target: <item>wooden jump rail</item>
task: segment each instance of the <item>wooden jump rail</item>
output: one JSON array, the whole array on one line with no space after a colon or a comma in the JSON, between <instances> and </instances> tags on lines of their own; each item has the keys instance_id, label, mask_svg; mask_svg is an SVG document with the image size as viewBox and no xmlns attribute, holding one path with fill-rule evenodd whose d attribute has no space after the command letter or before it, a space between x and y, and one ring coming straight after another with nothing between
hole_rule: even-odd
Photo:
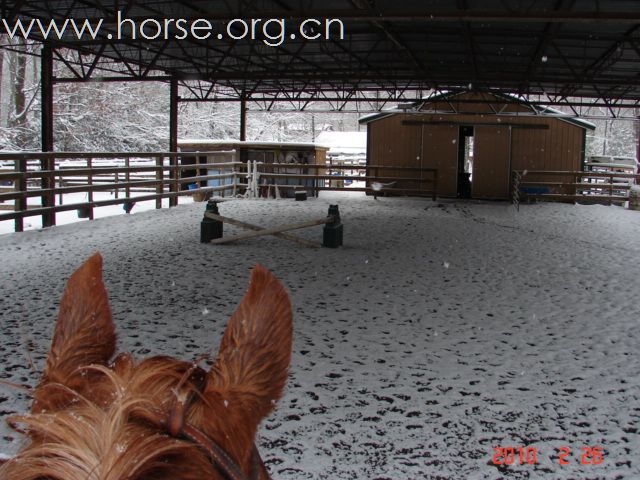
<instances>
[{"instance_id":1,"label":"wooden jump rail","mask_svg":"<svg viewBox=\"0 0 640 480\"><path fill-rule=\"evenodd\" d=\"M218 208L219 200L210 200L207 204L203 219L201 223L201 243L224 244L257 237L271 235L291 241L306 246L336 248L343 244L343 227L337 205L330 205L327 216L312 220L284 225L272 228L265 228L220 215ZM324 224L323 233L323 243L319 244L285 233L291 231L312 227ZM225 222L252 231L248 233L223 238L223 226Z\"/></svg>"},{"instance_id":2,"label":"wooden jump rail","mask_svg":"<svg viewBox=\"0 0 640 480\"><path fill-rule=\"evenodd\" d=\"M236 219L215 214L207 210L203 216L207 219L215 220L219 222L226 223L250 230L262 232L264 231L263 227L240 221ZM273 232L272 235L281 238L303 245L313 247L318 247L321 245L292 235L281 232ZM220 242L212 241L209 243L224 243Z\"/></svg>"},{"instance_id":3,"label":"wooden jump rail","mask_svg":"<svg viewBox=\"0 0 640 480\"><path fill-rule=\"evenodd\" d=\"M629 200L629 191L634 183L640 185L640 174L633 174L617 172L569 171L547 171L512 171L512 201L519 209L519 203L525 198L534 198L556 200L569 200L573 202L587 202L611 204L621 204ZM526 177L538 177L556 177L549 181L536 179L528 181ZM527 188L534 190L527 192ZM627 182L616 181L614 180L623 180ZM568 177L572 181L567 181Z\"/></svg>"},{"instance_id":4,"label":"wooden jump rail","mask_svg":"<svg viewBox=\"0 0 640 480\"><path fill-rule=\"evenodd\" d=\"M231 237L215 239L210 241L211 244L222 244L261 236L274 235L286 232L334 222L334 216L328 216L326 217L309 221L285 225L273 228L261 228L249 233L239 235ZM209 215L206 217L216 219L216 217L222 221L224 217ZM287 237L281 236L281 238L289 238ZM294 241L298 242L298 238Z\"/></svg>"}]
</instances>

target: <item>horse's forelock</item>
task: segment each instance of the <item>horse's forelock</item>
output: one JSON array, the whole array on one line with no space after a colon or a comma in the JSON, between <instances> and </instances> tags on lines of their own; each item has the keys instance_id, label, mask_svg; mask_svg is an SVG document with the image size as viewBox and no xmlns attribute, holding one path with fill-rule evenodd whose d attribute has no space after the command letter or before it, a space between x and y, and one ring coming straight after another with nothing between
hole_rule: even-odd
<instances>
[{"instance_id":1,"label":"horse's forelock","mask_svg":"<svg viewBox=\"0 0 640 480\"><path fill-rule=\"evenodd\" d=\"M174 478L189 479L216 478L214 470L206 454L196 444L176 438L143 419L169 404L177 389L195 390L197 386L190 375L184 382L184 373L192 368L195 380L204 375L190 364L165 357L156 357L145 361L132 370L127 368L124 377L102 366L89 367L102 374L101 380L94 385L94 399L71 402L65 409L53 412L42 412L11 418L30 436L32 443L6 465L8 478L20 480L45 478L49 479L80 480L155 479ZM51 389L51 385L43 388Z\"/></svg>"}]
</instances>

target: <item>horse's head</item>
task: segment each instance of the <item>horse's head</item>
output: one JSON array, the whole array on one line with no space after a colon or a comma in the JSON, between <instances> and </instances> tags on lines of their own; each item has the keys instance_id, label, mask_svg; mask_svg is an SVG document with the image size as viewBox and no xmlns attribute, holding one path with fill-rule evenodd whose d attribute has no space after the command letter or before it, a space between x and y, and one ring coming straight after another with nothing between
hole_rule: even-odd
<instances>
[{"instance_id":1,"label":"horse's head","mask_svg":"<svg viewBox=\"0 0 640 480\"><path fill-rule=\"evenodd\" d=\"M144 480L269 478L253 443L259 422L271 412L285 385L291 355L292 315L288 296L282 285L264 267L258 266L253 271L247 293L229 321L213 366L207 371L195 363L157 356L137 363L128 352L115 356L116 334L102 277L102 259L97 253L72 275L62 298L52 344L43 376L35 392L31 415L13 417L10 422L30 437L30 444L0 468L0 478L19 480Z\"/></svg>"}]
</instances>

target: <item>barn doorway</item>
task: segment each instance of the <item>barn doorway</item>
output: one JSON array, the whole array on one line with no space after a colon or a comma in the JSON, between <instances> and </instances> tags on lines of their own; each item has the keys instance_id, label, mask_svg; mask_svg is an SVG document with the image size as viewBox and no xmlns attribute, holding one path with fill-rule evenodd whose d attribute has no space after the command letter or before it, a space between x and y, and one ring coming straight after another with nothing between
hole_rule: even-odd
<instances>
[{"instance_id":1,"label":"barn doorway","mask_svg":"<svg viewBox=\"0 0 640 480\"><path fill-rule=\"evenodd\" d=\"M459 132L458 149L457 190L457 198L471 198L472 190L472 182L474 142L474 128L471 126L460 126Z\"/></svg>"}]
</instances>

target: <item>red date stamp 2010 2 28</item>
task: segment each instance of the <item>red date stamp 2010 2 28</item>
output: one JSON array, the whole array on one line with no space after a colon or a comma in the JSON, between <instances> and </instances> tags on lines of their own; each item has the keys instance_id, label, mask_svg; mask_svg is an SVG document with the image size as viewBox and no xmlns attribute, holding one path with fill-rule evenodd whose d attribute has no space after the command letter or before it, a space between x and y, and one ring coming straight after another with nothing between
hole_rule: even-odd
<instances>
[{"instance_id":1,"label":"red date stamp 2010 2 28","mask_svg":"<svg viewBox=\"0 0 640 480\"><path fill-rule=\"evenodd\" d=\"M492 461L494 465L536 465L540 456L536 447L513 447L515 446L503 447L494 447L494 453ZM583 446L578 450L580 451L578 462L583 465L598 465L603 463L605 455L604 451L602 447ZM561 465L569 465L572 461L572 454L573 450L569 447L563 447L556 448L557 458L557 462Z\"/></svg>"}]
</instances>

